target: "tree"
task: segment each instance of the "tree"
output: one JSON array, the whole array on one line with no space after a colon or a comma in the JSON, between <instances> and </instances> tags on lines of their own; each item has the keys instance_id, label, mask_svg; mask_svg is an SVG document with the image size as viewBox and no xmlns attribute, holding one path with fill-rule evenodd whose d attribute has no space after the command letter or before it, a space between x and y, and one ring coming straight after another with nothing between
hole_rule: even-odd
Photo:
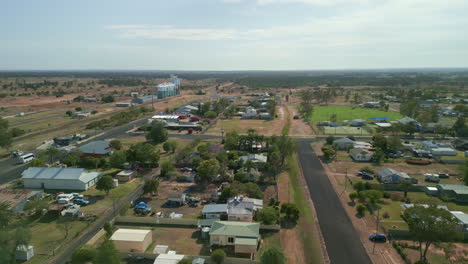
<instances>
[{"instance_id":1,"label":"tree","mask_svg":"<svg viewBox=\"0 0 468 264\"><path fill-rule=\"evenodd\" d=\"M282 205L281 203L281 208L280 212L283 214L285 214L285 218L292 221L296 222L299 218L300 214L300 211L296 204L290 203L283 203Z\"/></svg>"},{"instance_id":2,"label":"tree","mask_svg":"<svg viewBox=\"0 0 468 264\"><path fill-rule=\"evenodd\" d=\"M46 163L44 162L45 161L39 158L36 158L34 159L30 162L29 162L28 166L31 167L45 167Z\"/></svg>"},{"instance_id":3,"label":"tree","mask_svg":"<svg viewBox=\"0 0 468 264\"><path fill-rule=\"evenodd\" d=\"M103 102L106 103L111 103L115 101L114 97L112 95L108 95L101 98L102 103Z\"/></svg>"},{"instance_id":4,"label":"tree","mask_svg":"<svg viewBox=\"0 0 468 264\"><path fill-rule=\"evenodd\" d=\"M279 220L279 216L278 212L275 208L271 207L265 207L257 212L256 215L256 221L258 221L265 225L269 225L276 224Z\"/></svg>"},{"instance_id":5,"label":"tree","mask_svg":"<svg viewBox=\"0 0 468 264\"><path fill-rule=\"evenodd\" d=\"M39 154L39 157L46 161L50 164L52 164L61 154L61 153L57 148L53 147L49 147L48 149L43 152Z\"/></svg>"},{"instance_id":6,"label":"tree","mask_svg":"<svg viewBox=\"0 0 468 264\"><path fill-rule=\"evenodd\" d=\"M365 184L361 181L354 183L353 187L354 189L355 190L356 190L359 195L362 191L366 190L366 188Z\"/></svg>"},{"instance_id":7,"label":"tree","mask_svg":"<svg viewBox=\"0 0 468 264\"><path fill-rule=\"evenodd\" d=\"M387 138L380 134L377 134L372 137L374 147L379 148L385 151L385 149L386 151L388 146L387 139Z\"/></svg>"},{"instance_id":8,"label":"tree","mask_svg":"<svg viewBox=\"0 0 468 264\"><path fill-rule=\"evenodd\" d=\"M286 258L282 252L277 248L275 247L273 247L268 249L261 255L260 259L260 263L263 264L285 264L286 262Z\"/></svg>"},{"instance_id":9,"label":"tree","mask_svg":"<svg viewBox=\"0 0 468 264\"><path fill-rule=\"evenodd\" d=\"M80 153L76 151L74 151L69 153L68 153L63 162L68 166L70 167L74 167L77 166L78 163L80 163Z\"/></svg>"},{"instance_id":10,"label":"tree","mask_svg":"<svg viewBox=\"0 0 468 264\"><path fill-rule=\"evenodd\" d=\"M109 165L113 168L123 169L124 168L124 164L127 162L127 157L125 152L123 151L116 151L110 156L109 161Z\"/></svg>"},{"instance_id":11,"label":"tree","mask_svg":"<svg viewBox=\"0 0 468 264\"><path fill-rule=\"evenodd\" d=\"M112 241L107 239L97 248L97 250L96 255L93 261L93 263L101 264L120 264L121 262L120 260L119 253L116 249Z\"/></svg>"},{"instance_id":12,"label":"tree","mask_svg":"<svg viewBox=\"0 0 468 264\"><path fill-rule=\"evenodd\" d=\"M387 145L388 149L393 150L402 150L403 148L402 142L401 141L399 137L395 136L390 136L387 140Z\"/></svg>"},{"instance_id":13,"label":"tree","mask_svg":"<svg viewBox=\"0 0 468 264\"><path fill-rule=\"evenodd\" d=\"M192 264L192 261L191 261L187 259L183 259L181 260L176 264Z\"/></svg>"},{"instance_id":14,"label":"tree","mask_svg":"<svg viewBox=\"0 0 468 264\"><path fill-rule=\"evenodd\" d=\"M224 141L224 148L227 150L237 150L239 147L239 135L237 131L229 131L231 132L227 132Z\"/></svg>"},{"instance_id":15,"label":"tree","mask_svg":"<svg viewBox=\"0 0 468 264\"><path fill-rule=\"evenodd\" d=\"M358 197L358 193L356 192L351 192L349 195L350 200L354 203L354 200Z\"/></svg>"},{"instance_id":16,"label":"tree","mask_svg":"<svg viewBox=\"0 0 468 264\"><path fill-rule=\"evenodd\" d=\"M175 167L173 163L169 160L164 160L166 161L162 162L160 172L160 176L166 178L170 177L173 172L175 171Z\"/></svg>"},{"instance_id":17,"label":"tree","mask_svg":"<svg viewBox=\"0 0 468 264\"><path fill-rule=\"evenodd\" d=\"M409 182L405 182L407 181L403 182L400 184L400 188L403 190L404 194L404 197L406 200L408 191L410 189L413 184Z\"/></svg>"},{"instance_id":18,"label":"tree","mask_svg":"<svg viewBox=\"0 0 468 264\"><path fill-rule=\"evenodd\" d=\"M2 118L0 118L0 147L8 149L11 147L12 143L13 136L12 135L8 129L9 125L8 120L6 120Z\"/></svg>"},{"instance_id":19,"label":"tree","mask_svg":"<svg viewBox=\"0 0 468 264\"><path fill-rule=\"evenodd\" d=\"M145 164L151 163L155 164L159 161L160 153L156 149L156 147L150 144L144 143L139 143L131 146L126 152L127 156L127 160L130 162L139 162Z\"/></svg>"},{"instance_id":20,"label":"tree","mask_svg":"<svg viewBox=\"0 0 468 264\"><path fill-rule=\"evenodd\" d=\"M143 187L143 193L146 194L153 194L158 192L159 182L159 181L155 179L151 179L151 180L146 181Z\"/></svg>"},{"instance_id":21,"label":"tree","mask_svg":"<svg viewBox=\"0 0 468 264\"><path fill-rule=\"evenodd\" d=\"M97 181L96 185L96 189L100 191L105 191L106 193L106 195L108 195L110 190L114 188L114 182L112 177L110 176L103 176Z\"/></svg>"},{"instance_id":22,"label":"tree","mask_svg":"<svg viewBox=\"0 0 468 264\"><path fill-rule=\"evenodd\" d=\"M219 200L223 201L227 201L230 198L237 196L239 194L237 189L234 188L229 186L224 188L223 189L219 197Z\"/></svg>"},{"instance_id":23,"label":"tree","mask_svg":"<svg viewBox=\"0 0 468 264\"><path fill-rule=\"evenodd\" d=\"M372 161L376 163L380 163L385 160L386 155L385 154L382 149L377 149L374 153L372 157Z\"/></svg>"},{"instance_id":24,"label":"tree","mask_svg":"<svg viewBox=\"0 0 468 264\"><path fill-rule=\"evenodd\" d=\"M174 152L176 151L178 144L176 141L172 140L170 140L166 141L163 145L163 147L164 151L169 152L175 153Z\"/></svg>"},{"instance_id":25,"label":"tree","mask_svg":"<svg viewBox=\"0 0 468 264\"><path fill-rule=\"evenodd\" d=\"M211 182L215 177L218 173L220 168L219 161L213 158L211 159L202 161L198 167L197 166L197 171L201 181L207 183L207 182Z\"/></svg>"},{"instance_id":26,"label":"tree","mask_svg":"<svg viewBox=\"0 0 468 264\"><path fill-rule=\"evenodd\" d=\"M13 217L13 213L10 208L10 203L5 201L0 201L0 229L4 228L7 226L8 226L10 219L14 218Z\"/></svg>"},{"instance_id":27,"label":"tree","mask_svg":"<svg viewBox=\"0 0 468 264\"><path fill-rule=\"evenodd\" d=\"M110 238L114 232L115 230L115 228L113 227L111 222L105 222L103 226L104 231L105 230L107 238Z\"/></svg>"},{"instance_id":28,"label":"tree","mask_svg":"<svg viewBox=\"0 0 468 264\"><path fill-rule=\"evenodd\" d=\"M96 249L90 246L86 245L83 246L78 248L74 250L71 256L71 263L74 264L83 264L89 262L91 262L96 256Z\"/></svg>"},{"instance_id":29,"label":"tree","mask_svg":"<svg viewBox=\"0 0 468 264\"><path fill-rule=\"evenodd\" d=\"M376 205L377 202L383 198L383 194L381 191L375 190L365 190L362 195L367 199L368 199L371 205Z\"/></svg>"},{"instance_id":30,"label":"tree","mask_svg":"<svg viewBox=\"0 0 468 264\"><path fill-rule=\"evenodd\" d=\"M205 112L203 116L206 118L211 119L216 118L217 114L216 112L212 111L208 111L206 112Z\"/></svg>"},{"instance_id":31,"label":"tree","mask_svg":"<svg viewBox=\"0 0 468 264\"><path fill-rule=\"evenodd\" d=\"M335 140L334 136L331 135L327 137L326 140L326 144L328 145L332 145L334 140Z\"/></svg>"},{"instance_id":32,"label":"tree","mask_svg":"<svg viewBox=\"0 0 468 264\"><path fill-rule=\"evenodd\" d=\"M356 207L357 213L359 216L363 216L365 215L366 207L364 205L360 204Z\"/></svg>"},{"instance_id":33,"label":"tree","mask_svg":"<svg viewBox=\"0 0 468 264\"><path fill-rule=\"evenodd\" d=\"M120 140L115 139L111 141L110 140L109 146L116 150L120 150L122 148L122 144Z\"/></svg>"},{"instance_id":34,"label":"tree","mask_svg":"<svg viewBox=\"0 0 468 264\"><path fill-rule=\"evenodd\" d=\"M321 148L321 149L324 155L324 158L329 161L334 159L336 155L336 152L334 148L330 146L326 145Z\"/></svg>"},{"instance_id":35,"label":"tree","mask_svg":"<svg viewBox=\"0 0 468 264\"><path fill-rule=\"evenodd\" d=\"M211 261L215 262L213 263L219 264L223 263L226 256L226 254L224 250L222 249L215 249L211 254Z\"/></svg>"},{"instance_id":36,"label":"tree","mask_svg":"<svg viewBox=\"0 0 468 264\"><path fill-rule=\"evenodd\" d=\"M404 217L409 227L409 231L413 234L413 238L419 243L420 261L427 262L426 254L431 244L438 242L453 240L456 236L457 221L448 210L441 209L434 206L430 206L427 208L420 206L415 206L404 210ZM422 249L424 244L424 250Z\"/></svg>"},{"instance_id":37,"label":"tree","mask_svg":"<svg viewBox=\"0 0 468 264\"><path fill-rule=\"evenodd\" d=\"M150 131L147 133L146 138L155 144L159 144L165 142L168 138L168 133L164 123L156 120L151 123Z\"/></svg>"},{"instance_id":38,"label":"tree","mask_svg":"<svg viewBox=\"0 0 468 264\"><path fill-rule=\"evenodd\" d=\"M247 195L248 197L252 198L261 199L263 196L263 194L260 188L256 183L250 182L245 184L244 185L244 190L243 190Z\"/></svg>"}]
</instances>

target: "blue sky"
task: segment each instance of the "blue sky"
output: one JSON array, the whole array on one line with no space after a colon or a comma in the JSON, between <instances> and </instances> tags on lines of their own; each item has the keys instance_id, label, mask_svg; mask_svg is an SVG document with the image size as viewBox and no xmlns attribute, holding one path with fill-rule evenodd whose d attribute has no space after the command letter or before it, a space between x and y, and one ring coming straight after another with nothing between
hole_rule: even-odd
<instances>
[{"instance_id":1,"label":"blue sky","mask_svg":"<svg viewBox=\"0 0 468 264\"><path fill-rule=\"evenodd\" d=\"M347 69L432 67L468 67L468 0L165 0L76 0L0 0L3 12L0 18L0 70L26 70L121 69L164 70L280 70Z\"/></svg>"}]
</instances>

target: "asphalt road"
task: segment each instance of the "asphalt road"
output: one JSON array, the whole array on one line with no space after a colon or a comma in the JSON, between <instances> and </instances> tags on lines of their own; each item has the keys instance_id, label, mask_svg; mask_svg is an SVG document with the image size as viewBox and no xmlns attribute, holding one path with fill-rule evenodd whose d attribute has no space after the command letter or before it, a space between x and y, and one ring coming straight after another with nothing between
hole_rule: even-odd
<instances>
[{"instance_id":1,"label":"asphalt road","mask_svg":"<svg viewBox=\"0 0 468 264\"><path fill-rule=\"evenodd\" d=\"M313 139L296 139L296 149L300 164L313 202L315 207L321 231L323 235L328 255L332 264L340 264L357 263L361 264L372 263L367 254L352 224L332 186L318 158L311 148L310 143L314 141Z\"/></svg>"}]
</instances>

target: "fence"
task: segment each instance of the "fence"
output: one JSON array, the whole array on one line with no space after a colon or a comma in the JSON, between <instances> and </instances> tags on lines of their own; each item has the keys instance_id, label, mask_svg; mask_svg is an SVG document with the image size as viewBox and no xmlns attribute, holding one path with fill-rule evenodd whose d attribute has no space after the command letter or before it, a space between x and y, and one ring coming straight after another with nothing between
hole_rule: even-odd
<instances>
[{"instance_id":1,"label":"fence","mask_svg":"<svg viewBox=\"0 0 468 264\"><path fill-rule=\"evenodd\" d=\"M119 254L120 258L125 259L129 259L133 258L142 257L149 260L154 260L159 255L155 254L148 253L128 252L120 252ZM223 262L225 264L256 264L260 263L258 261L245 258L226 257ZM200 258L205 259L205 263L209 264L213 264L215 263L211 261L209 256L195 256L185 255L184 259L192 260L196 258Z\"/></svg>"}]
</instances>

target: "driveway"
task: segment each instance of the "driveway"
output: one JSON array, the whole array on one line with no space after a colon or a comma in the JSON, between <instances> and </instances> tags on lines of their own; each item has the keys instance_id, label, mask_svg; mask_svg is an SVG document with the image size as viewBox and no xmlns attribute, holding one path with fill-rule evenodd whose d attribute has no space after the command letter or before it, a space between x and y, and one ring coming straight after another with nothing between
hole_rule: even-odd
<instances>
[{"instance_id":1,"label":"driveway","mask_svg":"<svg viewBox=\"0 0 468 264\"><path fill-rule=\"evenodd\" d=\"M357 263L361 264L372 263L366 252L354 227L333 188L318 158L311 148L310 143L314 140L298 139L296 142L296 149L300 164L302 170L307 183L311 198L314 204L322 233L324 238L327 251L332 264L340 264Z\"/></svg>"}]
</instances>

